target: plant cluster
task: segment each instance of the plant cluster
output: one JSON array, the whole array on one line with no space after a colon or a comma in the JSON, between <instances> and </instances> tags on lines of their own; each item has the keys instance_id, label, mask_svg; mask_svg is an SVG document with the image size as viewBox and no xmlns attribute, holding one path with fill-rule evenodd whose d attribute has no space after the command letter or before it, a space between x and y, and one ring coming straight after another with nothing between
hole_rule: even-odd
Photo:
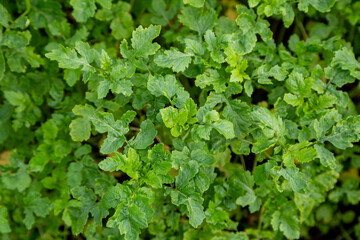
<instances>
[{"instance_id":1,"label":"plant cluster","mask_svg":"<svg viewBox=\"0 0 360 240\"><path fill-rule=\"evenodd\" d=\"M359 182L360 148L356 143L360 140L360 90L356 81L360 75L360 2L355 0L252 0L247 1L217 0L1 0L0 8L0 239L75 239L75 235L88 239L208 239L219 240L242 239L331 239L339 236L345 239L360 238L360 222L356 215L360 198Z\"/></svg>"}]
</instances>

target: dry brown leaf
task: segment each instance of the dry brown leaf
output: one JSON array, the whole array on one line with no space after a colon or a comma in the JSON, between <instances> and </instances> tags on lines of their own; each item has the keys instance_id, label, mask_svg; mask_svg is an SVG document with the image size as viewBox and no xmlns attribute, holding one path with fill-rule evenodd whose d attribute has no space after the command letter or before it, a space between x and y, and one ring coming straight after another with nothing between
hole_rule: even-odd
<instances>
[{"instance_id":1,"label":"dry brown leaf","mask_svg":"<svg viewBox=\"0 0 360 240\"><path fill-rule=\"evenodd\" d=\"M12 153L12 151L2 151L4 152L0 153L0 165L4 165L9 163L9 160Z\"/></svg>"},{"instance_id":2,"label":"dry brown leaf","mask_svg":"<svg viewBox=\"0 0 360 240\"><path fill-rule=\"evenodd\" d=\"M236 10L236 6L238 3L237 1L233 0L222 0L221 3L221 5L225 8L225 12L224 15L231 20L235 20L237 18L238 14Z\"/></svg>"}]
</instances>

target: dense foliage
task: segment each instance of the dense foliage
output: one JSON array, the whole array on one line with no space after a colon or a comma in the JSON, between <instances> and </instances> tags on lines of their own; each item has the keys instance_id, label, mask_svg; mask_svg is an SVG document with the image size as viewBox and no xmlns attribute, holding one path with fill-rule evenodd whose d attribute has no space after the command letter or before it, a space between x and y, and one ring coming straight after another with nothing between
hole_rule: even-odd
<instances>
[{"instance_id":1,"label":"dense foliage","mask_svg":"<svg viewBox=\"0 0 360 240\"><path fill-rule=\"evenodd\" d=\"M360 78L360 0L251 0L247 1L187 0L0 0L0 233L1 239L189 239L351 239L360 238L359 208L360 194L359 186L360 146L355 144L360 138L360 91L356 79Z\"/></svg>"}]
</instances>

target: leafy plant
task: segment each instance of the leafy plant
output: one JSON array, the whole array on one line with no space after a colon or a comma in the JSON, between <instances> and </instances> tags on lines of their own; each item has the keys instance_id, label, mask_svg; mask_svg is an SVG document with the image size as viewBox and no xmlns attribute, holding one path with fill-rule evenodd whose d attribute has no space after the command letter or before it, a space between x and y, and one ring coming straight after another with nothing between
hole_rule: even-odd
<instances>
[{"instance_id":1,"label":"leafy plant","mask_svg":"<svg viewBox=\"0 0 360 240\"><path fill-rule=\"evenodd\" d=\"M336 1L280 0L219 1L213 0L133 0L129 1L95 0L26 0L22 1L1 1L0 6L0 232L2 239L50 239L73 238L77 235L87 239L293 239L327 238L360 239L360 223L356 216L360 196L359 183L360 149L358 143L360 139L359 90L356 80L360 78L360 2L353 0Z\"/></svg>"}]
</instances>

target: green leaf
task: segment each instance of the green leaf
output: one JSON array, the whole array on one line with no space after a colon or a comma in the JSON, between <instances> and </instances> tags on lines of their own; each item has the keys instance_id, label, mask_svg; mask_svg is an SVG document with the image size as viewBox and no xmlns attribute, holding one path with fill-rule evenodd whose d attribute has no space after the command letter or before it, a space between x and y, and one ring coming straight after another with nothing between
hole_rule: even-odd
<instances>
[{"instance_id":1,"label":"green leaf","mask_svg":"<svg viewBox=\"0 0 360 240\"><path fill-rule=\"evenodd\" d=\"M69 165L67 173L67 182L68 186L72 187L79 187L81 183L83 178L82 174L83 166L82 164L77 162L74 162Z\"/></svg>"},{"instance_id":2,"label":"green leaf","mask_svg":"<svg viewBox=\"0 0 360 240\"><path fill-rule=\"evenodd\" d=\"M116 185L109 188L104 195L101 200L101 202L104 206L104 207L108 209L111 208L115 208L122 202L127 202L131 194L131 192L128 186L125 186L127 185L117 183Z\"/></svg>"},{"instance_id":3,"label":"green leaf","mask_svg":"<svg viewBox=\"0 0 360 240\"><path fill-rule=\"evenodd\" d=\"M252 81L250 80L246 80L248 81L245 81L244 86L245 92L250 98L254 90L252 83Z\"/></svg>"},{"instance_id":4,"label":"green leaf","mask_svg":"<svg viewBox=\"0 0 360 240\"><path fill-rule=\"evenodd\" d=\"M179 51L174 48L173 48L169 50L165 50L164 53L158 54L155 58L154 62L158 65L162 67L165 67L172 68L172 70L176 72L180 72L184 71L188 67L192 60L191 54L187 53L183 53Z\"/></svg>"},{"instance_id":5,"label":"green leaf","mask_svg":"<svg viewBox=\"0 0 360 240\"><path fill-rule=\"evenodd\" d=\"M267 163L259 165L255 168L254 175L254 180L257 185L261 185L264 184L270 174L271 170L274 166L275 165L274 162L267 162Z\"/></svg>"},{"instance_id":6,"label":"green leaf","mask_svg":"<svg viewBox=\"0 0 360 240\"><path fill-rule=\"evenodd\" d=\"M316 151L312 146L311 148L311 143L307 141L302 141L298 143L290 146L287 151L283 155L283 160L286 166L293 166L295 160L301 163L304 163L312 161L317 155Z\"/></svg>"},{"instance_id":7,"label":"green leaf","mask_svg":"<svg viewBox=\"0 0 360 240\"><path fill-rule=\"evenodd\" d=\"M148 227L148 223L145 215L138 206L134 205L128 205L124 203L120 203L117 208L115 214L109 219L107 223L107 227L118 227L121 234L125 235L125 240L136 240L141 232L141 229Z\"/></svg>"},{"instance_id":8,"label":"green leaf","mask_svg":"<svg viewBox=\"0 0 360 240\"><path fill-rule=\"evenodd\" d=\"M9 14L6 8L1 4L0 5L0 24L4 26L6 28L8 28L9 24L8 26L9 18Z\"/></svg>"},{"instance_id":9,"label":"green leaf","mask_svg":"<svg viewBox=\"0 0 360 240\"><path fill-rule=\"evenodd\" d=\"M196 160L199 164L204 165L210 165L214 164L216 160L215 160L214 156L205 150L203 149L196 149L191 152L191 159Z\"/></svg>"},{"instance_id":10,"label":"green leaf","mask_svg":"<svg viewBox=\"0 0 360 240\"><path fill-rule=\"evenodd\" d=\"M230 46L237 54L244 55L249 53L252 51L256 44L257 40L256 34L252 31L250 31L245 34L241 31L237 32L235 32L232 36L232 40L230 44Z\"/></svg>"},{"instance_id":11,"label":"green leaf","mask_svg":"<svg viewBox=\"0 0 360 240\"><path fill-rule=\"evenodd\" d=\"M193 39L187 38L185 40L185 52L188 53L202 55L204 54L205 50L201 43L200 42Z\"/></svg>"},{"instance_id":12,"label":"green leaf","mask_svg":"<svg viewBox=\"0 0 360 240\"><path fill-rule=\"evenodd\" d=\"M260 199L257 198L253 189L254 184L254 180L252 175L247 171L241 170L236 172L237 174L233 178L236 185L241 188L245 191L245 194L241 196L236 199L236 204L238 204L244 207L248 205L251 213L255 212L255 211L259 210L261 202Z\"/></svg>"},{"instance_id":13,"label":"green leaf","mask_svg":"<svg viewBox=\"0 0 360 240\"><path fill-rule=\"evenodd\" d=\"M360 79L359 45L360 1L313 0L251 0L247 1L187 0L121 0L26 0L22 1L0 1L0 238L11 239L44 238L63 239L62 229L72 228L66 238L107 239L211 239L218 240L241 239L292 239L309 237L313 231L327 232L329 227L337 228L341 222L346 231L353 227L352 237L360 236L360 226L353 206L360 202L359 180L357 170L360 165L360 140L359 91L356 80ZM347 207L343 214L335 205ZM246 221L249 215L255 224Z\"/></svg>"},{"instance_id":14,"label":"green leaf","mask_svg":"<svg viewBox=\"0 0 360 240\"><path fill-rule=\"evenodd\" d=\"M291 93L286 93L284 96L284 101L289 104L293 106L298 106L302 104L303 104L304 100L299 96L295 95Z\"/></svg>"},{"instance_id":15,"label":"green leaf","mask_svg":"<svg viewBox=\"0 0 360 240\"><path fill-rule=\"evenodd\" d=\"M204 209L202 205L203 201L203 200L198 194L194 194L187 198L186 205L187 209L189 213L189 221L192 227L193 226L195 228L199 227L205 218L205 215L203 209Z\"/></svg>"},{"instance_id":16,"label":"green leaf","mask_svg":"<svg viewBox=\"0 0 360 240\"><path fill-rule=\"evenodd\" d=\"M70 5L74 8L73 15L77 22L86 22L88 18L93 17L95 13L96 8L95 4L95 0L70 0ZM100 2L104 3L103 1Z\"/></svg>"},{"instance_id":17,"label":"green leaf","mask_svg":"<svg viewBox=\"0 0 360 240\"><path fill-rule=\"evenodd\" d=\"M222 120L219 120L213 124L213 127L221 134L227 139L231 139L235 137L234 128L233 123L227 120L226 120L220 119Z\"/></svg>"},{"instance_id":18,"label":"green leaf","mask_svg":"<svg viewBox=\"0 0 360 240\"><path fill-rule=\"evenodd\" d=\"M207 209L205 213L206 217L206 222L216 226L216 225L220 227L229 225L226 223L231 223L231 221L227 212L220 207L216 207L214 203L215 202L210 201L209 203L209 207Z\"/></svg>"},{"instance_id":19,"label":"green leaf","mask_svg":"<svg viewBox=\"0 0 360 240\"><path fill-rule=\"evenodd\" d=\"M4 76L5 71L6 69L5 60L4 58L3 51L0 47L0 82Z\"/></svg>"},{"instance_id":20,"label":"green leaf","mask_svg":"<svg viewBox=\"0 0 360 240\"><path fill-rule=\"evenodd\" d=\"M31 191L30 191L24 199L24 205L25 209L30 211L34 213L36 216L40 217L44 217L48 215L49 214L52 207L49 199L45 197L46 198L41 197L41 195L39 192Z\"/></svg>"},{"instance_id":21,"label":"green leaf","mask_svg":"<svg viewBox=\"0 0 360 240\"><path fill-rule=\"evenodd\" d=\"M336 147L340 149L345 149L353 146L352 142L356 142L359 141L360 135L359 136L360 130L359 131L358 126L360 119L357 115L357 117L348 117L347 119L340 122L334 127L332 131L325 139L326 140L330 142Z\"/></svg>"},{"instance_id":22,"label":"green leaf","mask_svg":"<svg viewBox=\"0 0 360 240\"><path fill-rule=\"evenodd\" d=\"M97 51L93 49L92 50L90 46L88 43L80 41L77 41L75 44L75 48L78 53L85 59L88 64L92 63L94 60L94 59L99 57Z\"/></svg>"},{"instance_id":23,"label":"green leaf","mask_svg":"<svg viewBox=\"0 0 360 240\"><path fill-rule=\"evenodd\" d=\"M54 149L54 153L56 157L58 157L62 158L66 156L71 152L72 148L65 140L61 139L55 142Z\"/></svg>"},{"instance_id":24,"label":"green leaf","mask_svg":"<svg viewBox=\"0 0 360 240\"><path fill-rule=\"evenodd\" d=\"M195 7L199 8L203 7L203 6L205 2L205 0L183 0L184 4L188 4Z\"/></svg>"},{"instance_id":25,"label":"green leaf","mask_svg":"<svg viewBox=\"0 0 360 240\"><path fill-rule=\"evenodd\" d=\"M261 107L255 106L257 107L253 107L251 114L252 117L255 122L259 123L259 127L263 130L264 134L268 137L272 137L276 131L278 134L283 133L283 127L284 127L278 119L267 109L263 107Z\"/></svg>"},{"instance_id":26,"label":"green leaf","mask_svg":"<svg viewBox=\"0 0 360 240\"><path fill-rule=\"evenodd\" d=\"M124 95L125 96L129 96L133 93L132 88L133 85L131 81L127 80L123 80L115 83L113 83L112 88L111 87L112 92L119 94L120 93Z\"/></svg>"},{"instance_id":27,"label":"green leaf","mask_svg":"<svg viewBox=\"0 0 360 240\"><path fill-rule=\"evenodd\" d=\"M300 236L300 231L299 218L298 220L296 209L293 203L287 204L289 203L282 203L284 204L280 205L280 209L275 211L272 216L271 220L271 224L275 230L279 230L283 232L286 237L290 239L298 239Z\"/></svg>"},{"instance_id":28,"label":"green leaf","mask_svg":"<svg viewBox=\"0 0 360 240\"><path fill-rule=\"evenodd\" d=\"M336 166L336 160L334 154L328 150L322 145L318 144L315 144L314 147L316 150L318 156L320 160L321 164L332 169L334 169Z\"/></svg>"},{"instance_id":29,"label":"green leaf","mask_svg":"<svg viewBox=\"0 0 360 240\"><path fill-rule=\"evenodd\" d=\"M153 55L160 47L160 45L156 43L152 43L153 40L159 35L162 27L158 26L151 25L147 28L144 28L140 25L132 34L131 44L135 52L134 55L137 57L148 57L149 55Z\"/></svg>"},{"instance_id":30,"label":"green leaf","mask_svg":"<svg viewBox=\"0 0 360 240\"><path fill-rule=\"evenodd\" d=\"M69 208L70 212L70 216L71 226L73 234L78 234L82 232L85 225L89 217L89 213L92 213L93 216L96 216L100 209L96 205L96 196L94 192L90 189L84 186L79 186L81 187L76 187L71 189L71 193L76 201L73 201L71 205L71 202ZM108 213L104 211L101 212L102 217Z\"/></svg>"},{"instance_id":31,"label":"green leaf","mask_svg":"<svg viewBox=\"0 0 360 240\"><path fill-rule=\"evenodd\" d=\"M103 150L107 152L111 151L114 152L122 145L121 142L125 141L125 137L124 134L125 134L129 131L128 124L129 123L125 123L122 119L115 121L112 114L100 113L96 113L91 119L92 122L98 132L103 133L108 132L108 140L105 139L104 144L105 144L104 148L102 147ZM132 115L132 119L135 117L134 112L130 111L131 115Z\"/></svg>"},{"instance_id":32,"label":"green leaf","mask_svg":"<svg viewBox=\"0 0 360 240\"><path fill-rule=\"evenodd\" d=\"M101 99L105 97L108 93L110 88L110 84L112 84L107 80L102 80L99 84L96 90L98 94L98 98Z\"/></svg>"},{"instance_id":33,"label":"green leaf","mask_svg":"<svg viewBox=\"0 0 360 240\"><path fill-rule=\"evenodd\" d=\"M207 86L212 86L216 93L221 93L225 91L226 87L226 79L221 76L217 70L213 69L208 69L202 74L197 76L195 81L195 85L203 89L204 88Z\"/></svg>"},{"instance_id":34,"label":"green leaf","mask_svg":"<svg viewBox=\"0 0 360 240\"><path fill-rule=\"evenodd\" d=\"M252 8L256 7L260 2L262 0L249 0L249 7Z\"/></svg>"},{"instance_id":35,"label":"green leaf","mask_svg":"<svg viewBox=\"0 0 360 240\"><path fill-rule=\"evenodd\" d=\"M44 139L55 139L58 133L58 129L59 130L56 123L54 119L51 119L47 121L41 126L43 133Z\"/></svg>"},{"instance_id":36,"label":"green leaf","mask_svg":"<svg viewBox=\"0 0 360 240\"><path fill-rule=\"evenodd\" d=\"M96 0L96 2L100 4L103 8L110 9L112 6L112 1L110 0Z\"/></svg>"},{"instance_id":37,"label":"green leaf","mask_svg":"<svg viewBox=\"0 0 360 240\"><path fill-rule=\"evenodd\" d=\"M11 231L11 230L8 217L8 212L6 207L1 205L0 206L0 233L4 234L12 232ZM0 4L0 8L2 7ZM0 13L1 15L1 11Z\"/></svg>"},{"instance_id":38,"label":"green leaf","mask_svg":"<svg viewBox=\"0 0 360 240\"><path fill-rule=\"evenodd\" d=\"M186 127L185 125L189 118L189 114L188 110L184 109L179 110L171 106L159 110L163 121L166 127L171 128L171 133L174 137L178 137L182 134L183 128L187 128Z\"/></svg>"},{"instance_id":39,"label":"green leaf","mask_svg":"<svg viewBox=\"0 0 360 240\"><path fill-rule=\"evenodd\" d=\"M153 144L155 136L157 135L157 131L156 131L154 126L151 120L146 120L142 122L140 126L140 131L136 137L130 144L136 149L145 149L152 144Z\"/></svg>"},{"instance_id":40,"label":"green leaf","mask_svg":"<svg viewBox=\"0 0 360 240\"><path fill-rule=\"evenodd\" d=\"M286 28L290 27L294 20L295 16L295 14L293 8L290 4L287 4L283 7L285 8L283 12L282 13L282 17L284 24L284 25Z\"/></svg>"},{"instance_id":41,"label":"green leaf","mask_svg":"<svg viewBox=\"0 0 360 240\"><path fill-rule=\"evenodd\" d=\"M81 57L79 57L74 49L66 48L68 47L63 47L62 45L58 45L58 47L54 49L50 52L45 54L45 56L51 60L57 61L59 63L59 67L63 68L76 69L82 66L86 66L89 64L88 63L85 58Z\"/></svg>"},{"instance_id":42,"label":"green leaf","mask_svg":"<svg viewBox=\"0 0 360 240\"><path fill-rule=\"evenodd\" d=\"M139 178L139 170L141 166L140 156L137 154L136 150L130 148L128 152L128 156L127 157L120 153L116 152L114 152L114 156L110 157L107 157L106 159L99 163L99 167L105 171L116 171L120 170L124 172L129 176L132 178L137 179Z\"/></svg>"},{"instance_id":43,"label":"green leaf","mask_svg":"<svg viewBox=\"0 0 360 240\"><path fill-rule=\"evenodd\" d=\"M299 7L301 9L307 12L308 6L310 4L317 10L321 12L328 12L332 7L335 4L336 0L300 0Z\"/></svg>"},{"instance_id":44,"label":"green leaf","mask_svg":"<svg viewBox=\"0 0 360 240\"><path fill-rule=\"evenodd\" d=\"M301 74L297 72L292 72L294 73L291 73L286 81L286 86L288 90L292 93L296 95L296 94L302 96L307 96L311 91L311 81L309 78L305 79L303 78L302 74Z\"/></svg>"},{"instance_id":45,"label":"green leaf","mask_svg":"<svg viewBox=\"0 0 360 240\"><path fill-rule=\"evenodd\" d=\"M35 152L33 157L30 159L29 164L30 170L33 172L39 172L43 171L43 170L45 166L49 161L50 159L48 155L48 153L39 151L40 152Z\"/></svg>"},{"instance_id":46,"label":"green leaf","mask_svg":"<svg viewBox=\"0 0 360 240\"><path fill-rule=\"evenodd\" d=\"M113 8L113 12L117 13L116 14L116 15L111 22L110 27L112 31L112 35L116 38L115 39L119 40L130 37L134 27L134 21L131 14L129 13L131 9L131 5L129 3L120 1Z\"/></svg>"},{"instance_id":47,"label":"green leaf","mask_svg":"<svg viewBox=\"0 0 360 240\"><path fill-rule=\"evenodd\" d=\"M150 92L155 96L157 97L162 96L164 96L170 100L176 93L176 92L179 88L179 84L176 79L174 75L158 76L152 76L150 75L147 83L147 87Z\"/></svg>"},{"instance_id":48,"label":"green leaf","mask_svg":"<svg viewBox=\"0 0 360 240\"><path fill-rule=\"evenodd\" d=\"M296 158L296 160L302 163L309 162L313 160L316 156L316 152L314 148L310 147L302 149L295 154Z\"/></svg>"},{"instance_id":49,"label":"green leaf","mask_svg":"<svg viewBox=\"0 0 360 240\"><path fill-rule=\"evenodd\" d=\"M203 9L201 8L197 8L190 6L183 8L181 15L178 16L180 22L191 29L192 30L196 31L201 35L203 35L208 29L212 29L215 23L216 19L216 14L214 10L215 9L208 9L203 11Z\"/></svg>"},{"instance_id":50,"label":"green leaf","mask_svg":"<svg viewBox=\"0 0 360 240\"><path fill-rule=\"evenodd\" d=\"M225 118L233 123L234 127L234 133L236 137L241 138L242 138L248 133L250 124L251 124L250 118L248 113L250 108L247 104L238 99L237 99L229 101L225 101L226 103L223 114Z\"/></svg>"},{"instance_id":51,"label":"green leaf","mask_svg":"<svg viewBox=\"0 0 360 240\"><path fill-rule=\"evenodd\" d=\"M22 192L27 188L29 187L31 183L31 179L29 175L26 170L27 169L21 168L15 173L4 173L1 175L2 181L4 185L5 188L8 189L12 190L16 189L20 192Z\"/></svg>"},{"instance_id":52,"label":"green leaf","mask_svg":"<svg viewBox=\"0 0 360 240\"><path fill-rule=\"evenodd\" d=\"M103 170L112 172L117 171L121 168L120 167L125 165L126 161L127 160L125 156L121 154L116 152L114 156L110 157L108 157L104 160L99 163L99 167Z\"/></svg>"},{"instance_id":53,"label":"green leaf","mask_svg":"<svg viewBox=\"0 0 360 240\"><path fill-rule=\"evenodd\" d=\"M351 75L358 78L360 75L360 64L355 58L355 57L354 53L344 46L343 48L335 52L335 55L331 62L331 66L337 66L344 70L346 70L350 71L350 75Z\"/></svg>"},{"instance_id":54,"label":"green leaf","mask_svg":"<svg viewBox=\"0 0 360 240\"><path fill-rule=\"evenodd\" d=\"M249 30L255 26L255 21L254 17L249 14L245 13L242 13L237 16L236 21L237 24L242 31L243 33L247 33Z\"/></svg>"},{"instance_id":55,"label":"green leaf","mask_svg":"<svg viewBox=\"0 0 360 240\"><path fill-rule=\"evenodd\" d=\"M277 142L276 139L261 139L257 141L253 144L252 152L256 154L258 154L268 149L273 146Z\"/></svg>"},{"instance_id":56,"label":"green leaf","mask_svg":"<svg viewBox=\"0 0 360 240\"><path fill-rule=\"evenodd\" d=\"M31 35L32 34L28 31L21 32L19 31L14 31L10 30L5 32L3 38L1 42L1 44L7 46L7 47L16 49L17 48L22 48L26 46L30 43Z\"/></svg>"},{"instance_id":57,"label":"green leaf","mask_svg":"<svg viewBox=\"0 0 360 240\"><path fill-rule=\"evenodd\" d=\"M9 69L14 72L18 72L21 73L25 72L28 63L32 68L37 68L44 63L43 59L38 54L34 53L34 48L32 47L27 46L27 47L19 49L15 51L10 51L6 52L5 56L6 56Z\"/></svg>"},{"instance_id":58,"label":"green leaf","mask_svg":"<svg viewBox=\"0 0 360 240\"><path fill-rule=\"evenodd\" d=\"M129 130L128 124L134 119L136 113L133 111L128 111L122 116L120 120L115 121L113 116L111 113L99 112L95 112L94 108L88 105L82 106L78 105L74 107L73 112L77 115L83 116L83 120L73 120L72 125L73 122L78 123L84 122L84 124L89 124L88 122L92 122L95 128L99 133L103 133L107 132L108 134L101 147L100 152L106 154L117 151L117 149L121 147L126 140L125 135ZM88 129L86 129L86 132L82 132L79 134L73 130L71 131L71 135L73 135L79 139L83 139L89 135Z\"/></svg>"},{"instance_id":59,"label":"green leaf","mask_svg":"<svg viewBox=\"0 0 360 240\"><path fill-rule=\"evenodd\" d=\"M212 30L207 30L204 36L204 38L206 42L207 48L210 51L210 55L213 60L218 63L221 63L225 62L225 57L223 52L222 51L222 47L223 49L226 45L227 41L229 41L229 37L222 37L217 38Z\"/></svg>"},{"instance_id":60,"label":"green leaf","mask_svg":"<svg viewBox=\"0 0 360 240\"><path fill-rule=\"evenodd\" d=\"M77 141L82 141L90 139L91 127L89 120L85 118L77 118L72 121L69 127L70 127L70 133L72 140Z\"/></svg>"},{"instance_id":61,"label":"green leaf","mask_svg":"<svg viewBox=\"0 0 360 240\"><path fill-rule=\"evenodd\" d=\"M127 60L118 60L115 65L112 66L110 75L112 79L114 79L118 84L119 80L131 78L134 74L135 72L135 68L134 64Z\"/></svg>"},{"instance_id":62,"label":"green leaf","mask_svg":"<svg viewBox=\"0 0 360 240\"><path fill-rule=\"evenodd\" d=\"M294 192L298 193L302 191L307 185L307 183L304 178L303 174L300 171L299 173L299 169L294 166L290 166L286 168L282 168L279 173L287 180L289 181L290 185Z\"/></svg>"},{"instance_id":63,"label":"green leaf","mask_svg":"<svg viewBox=\"0 0 360 240\"><path fill-rule=\"evenodd\" d=\"M176 177L176 187L181 190L182 189L188 184L189 184L190 180L192 180L198 172L199 170L199 166L197 162L192 160L193 161L190 161L186 164L181 167L181 169Z\"/></svg>"},{"instance_id":64,"label":"green leaf","mask_svg":"<svg viewBox=\"0 0 360 240\"><path fill-rule=\"evenodd\" d=\"M74 86L76 82L80 80L80 76L81 72L79 70L65 69L64 72L64 78L66 82L70 87Z\"/></svg>"},{"instance_id":65,"label":"green leaf","mask_svg":"<svg viewBox=\"0 0 360 240\"><path fill-rule=\"evenodd\" d=\"M314 129L316 133L316 137L320 140L323 140L324 138L327 133L336 122L340 121L341 118L339 113L335 110L331 110L327 112L326 113L326 114L319 119L320 120L316 119L314 121Z\"/></svg>"},{"instance_id":66,"label":"green leaf","mask_svg":"<svg viewBox=\"0 0 360 240\"><path fill-rule=\"evenodd\" d=\"M111 133L110 133L101 145L100 152L104 154L109 154L118 150L124 144L126 140L125 136L120 136L120 137Z\"/></svg>"},{"instance_id":67,"label":"green leaf","mask_svg":"<svg viewBox=\"0 0 360 240\"><path fill-rule=\"evenodd\" d=\"M154 171L151 171L147 172L143 179L144 179L145 183L155 188L161 188L162 186L162 182L161 177L157 175Z\"/></svg>"}]
</instances>

